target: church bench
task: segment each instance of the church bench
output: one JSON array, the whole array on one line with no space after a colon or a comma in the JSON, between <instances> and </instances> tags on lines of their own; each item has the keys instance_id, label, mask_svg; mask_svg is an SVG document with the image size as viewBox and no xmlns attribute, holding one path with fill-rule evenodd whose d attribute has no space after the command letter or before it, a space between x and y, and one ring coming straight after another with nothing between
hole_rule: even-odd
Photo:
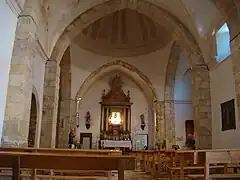
<instances>
[{"instance_id":1,"label":"church bench","mask_svg":"<svg viewBox=\"0 0 240 180\"><path fill-rule=\"evenodd\" d=\"M146 172L151 174L154 177L158 177L164 175L166 175L167 171L167 168L169 165L170 167L173 162L175 150L143 150L139 151L133 151L132 154L134 154L137 158L138 161L140 161L141 167L142 170Z\"/></svg>"},{"instance_id":2,"label":"church bench","mask_svg":"<svg viewBox=\"0 0 240 180\"><path fill-rule=\"evenodd\" d=\"M83 180L94 180L100 177L98 176L66 176L50 175L37 175L34 177L40 180L45 179L58 179L65 180L65 179L69 180L73 179L72 180L78 179ZM28 179L32 178L32 175L30 174L20 174L20 177L24 178L28 178ZM0 176L4 177L12 177L12 175L10 174L4 174ZM107 178L105 179L107 180Z\"/></svg>"},{"instance_id":3,"label":"church bench","mask_svg":"<svg viewBox=\"0 0 240 180\"><path fill-rule=\"evenodd\" d=\"M154 150L141 150L139 151L132 151L132 153L131 154L136 156L138 162L139 160L140 162L140 166L141 170L146 171L144 172L149 172L149 165L150 167L149 161L151 158L154 152Z\"/></svg>"},{"instance_id":4,"label":"church bench","mask_svg":"<svg viewBox=\"0 0 240 180\"><path fill-rule=\"evenodd\" d=\"M118 154L118 155L122 154L122 151L116 150L94 150L76 149L69 149L51 148L40 148L22 147L0 147L0 153L1 151L16 152L29 152L27 153L33 152L46 153L61 154L65 154L76 155L74 154L81 155L114 155ZM106 171L101 171L101 173L98 171L94 172L87 170L83 170L85 171L79 171L78 173L69 171L68 172L64 171L64 172L57 171L53 171L53 173L58 174L71 175L75 174L82 175L87 174L104 176L106 175ZM0 167L0 171L1 173L1 169ZM42 172L44 172L43 170Z\"/></svg>"},{"instance_id":5,"label":"church bench","mask_svg":"<svg viewBox=\"0 0 240 180\"><path fill-rule=\"evenodd\" d=\"M177 178L184 179L186 173L187 171L187 177L191 179L204 177L203 176L205 168L205 162L206 164L208 158L206 154L213 153L219 153L223 152L224 153L229 151L234 152L239 152L240 150L185 150L177 150L175 158L176 161L174 166L170 168L169 167L171 179ZM209 168L209 172L211 168L211 173L214 174L220 170L220 172L224 170L226 171L226 166L222 165L223 161L218 163L213 163ZM231 165L227 167L227 169L239 168L240 166L239 164L234 164L236 165Z\"/></svg>"},{"instance_id":6,"label":"church bench","mask_svg":"<svg viewBox=\"0 0 240 180\"><path fill-rule=\"evenodd\" d=\"M34 168L39 169L70 170L103 170L107 171L112 170L118 170L118 175L120 180L124 179L124 170L134 170L135 166L135 156L112 155L114 156L100 155L70 155L39 153L12 152L4 152L3 150L0 154L0 167L13 168L13 179L20 179L20 168L28 168L32 169Z\"/></svg>"},{"instance_id":7,"label":"church bench","mask_svg":"<svg viewBox=\"0 0 240 180\"><path fill-rule=\"evenodd\" d=\"M219 178L216 176L222 176L225 178L234 177L232 176L240 178L240 174L236 173L234 174L230 174L228 171L229 167L233 167L234 165L240 168L240 150L218 150L214 151L207 151L205 157L205 164L204 175L204 179L207 180L214 178ZM210 175L210 169L212 164L224 164L224 173L222 174L218 174L213 177L213 175Z\"/></svg>"},{"instance_id":8,"label":"church bench","mask_svg":"<svg viewBox=\"0 0 240 180\"><path fill-rule=\"evenodd\" d=\"M48 153L52 153L57 154L55 153L68 154L87 154L85 155L92 154L96 154L103 155L117 153L117 154L121 154L122 152L118 150L94 150L76 149L69 149L51 148L38 148L20 147L0 147L0 152L2 151L19 152L31 152Z\"/></svg>"}]
</instances>

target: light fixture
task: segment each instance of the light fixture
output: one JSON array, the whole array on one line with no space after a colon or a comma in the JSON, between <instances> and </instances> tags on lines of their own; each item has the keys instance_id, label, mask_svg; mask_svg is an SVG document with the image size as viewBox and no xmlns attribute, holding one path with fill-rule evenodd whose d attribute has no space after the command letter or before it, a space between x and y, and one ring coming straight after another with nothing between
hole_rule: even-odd
<instances>
[{"instance_id":1,"label":"light fixture","mask_svg":"<svg viewBox=\"0 0 240 180\"><path fill-rule=\"evenodd\" d=\"M121 116L120 112L113 112L112 111L110 120L111 124L116 125L120 125L121 123Z\"/></svg>"}]
</instances>

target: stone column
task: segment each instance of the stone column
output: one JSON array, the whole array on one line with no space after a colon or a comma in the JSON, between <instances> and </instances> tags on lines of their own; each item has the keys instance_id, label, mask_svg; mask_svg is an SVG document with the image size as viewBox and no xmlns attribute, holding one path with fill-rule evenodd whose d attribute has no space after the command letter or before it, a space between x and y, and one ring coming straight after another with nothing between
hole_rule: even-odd
<instances>
[{"instance_id":1,"label":"stone column","mask_svg":"<svg viewBox=\"0 0 240 180\"><path fill-rule=\"evenodd\" d=\"M22 16L24 17L19 17L16 32L15 40L13 50L12 58L10 68L8 90L7 95L7 99L3 129L3 133L2 144L8 146L6 145L17 146L27 146L28 140L29 127L30 113L31 102L32 88L32 74L31 76L32 63L34 56L35 38L36 26L33 20L30 16Z\"/></svg>"},{"instance_id":2,"label":"stone column","mask_svg":"<svg viewBox=\"0 0 240 180\"><path fill-rule=\"evenodd\" d=\"M193 113L195 129L195 133L196 145L197 149L210 149L212 146L212 126L211 105L210 84L209 76L209 72L207 66L199 64L197 64L192 67L191 72L192 85L193 105ZM192 62L197 62L196 56L195 55L191 55L190 59L194 61Z\"/></svg>"},{"instance_id":3,"label":"stone column","mask_svg":"<svg viewBox=\"0 0 240 180\"><path fill-rule=\"evenodd\" d=\"M165 127L164 131L166 139L166 142L167 148L172 148L172 144L173 146L175 143L175 121L174 104L174 100L165 100L164 103L164 111L165 117L164 119L165 123Z\"/></svg>"},{"instance_id":4,"label":"stone column","mask_svg":"<svg viewBox=\"0 0 240 180\"><path fill-rule=\"evenodd\" d=\"M163 142L165 139L165 130L164 113L164 102L162 101L157 101L156 103L155 101L156 110L157 108L156 113L156 142L159 143L163 143Z\"/></svg>"},{"instance_id":5,"label":"stone column","mask_svg":"<svg viewBox=\"0 0 240 180\"><path fill-rule=\"evenodd\" d=\"M47 61L45 69L44 91L43 104L43 116L41 128L41 132L40 147L51 147L51 148L55 147L56 140L56 136L57 116L58 109L59 89L60 71L60 67L58 62L51 60L52 61Z\"/></svg>"}]
</instances>

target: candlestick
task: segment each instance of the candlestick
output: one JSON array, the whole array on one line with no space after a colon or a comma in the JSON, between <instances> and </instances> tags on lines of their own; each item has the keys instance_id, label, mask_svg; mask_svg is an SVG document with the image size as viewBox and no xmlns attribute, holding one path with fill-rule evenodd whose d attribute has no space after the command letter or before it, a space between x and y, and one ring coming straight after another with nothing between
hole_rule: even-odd
<instances>
[{"instance_id":1,"label":"candlestick","mask_svg":"<svg viewBox=\"0 0 240 180\"><path fill-rule=\"evenodd\" d=\"M79 118L80 120L79 111L79 107L81 99L81 97L78 97L77 100L76 114L77 126L78 128L79 126Z\"/></svg>"}]
</instances>

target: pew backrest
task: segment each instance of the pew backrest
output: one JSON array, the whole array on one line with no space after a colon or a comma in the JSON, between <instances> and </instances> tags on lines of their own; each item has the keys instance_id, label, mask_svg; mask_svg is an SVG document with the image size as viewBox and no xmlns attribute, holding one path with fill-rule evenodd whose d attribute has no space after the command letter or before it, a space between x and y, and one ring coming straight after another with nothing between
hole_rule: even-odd
<instances>
[{"instance_id":1,"label":"pew backrest","mask_svg":"<svg viewBox=\"0 0 240 180\"><path fill-rule=\"evenodd\" d=\"M122 151L118 150L94 150L76 149L70 149L52 148L37 148L19 147L0 147L0 153L1 151L14 152L31 152L46 153L63 154L82 154L91 155L91 154L96 155L100 155L117 154L122 154Z\"/></svg>"},{"instance_id":2,"label":"pew backrest","mask_svg":"<svg viewBox=\"0 0 240 180\"><path fill-rule=\"evenodd\" d=\"M14 152L0 152L0 167L5 167L12 168L14 163L19 163L19 167L24 168L48 169L69 170L117 170L120 162L124 162L124 169L135 170L135 156L113 155L114 156L102 155L74 155L58 154L36 153Z\"/></svg>"},{"instance_id":3,"label":"pew backrest","mask_svg":"<svg viewBox=\"0 0 240 180\"><path fill-rule=\"evenodd\" d=\"M240 163L240 150L236 150L230 151L232 150L229 150L225 151L207 151L206 154L206 163L209 164L215 164L219 163L226 164L231 164Z\"/></svg>"}]
</instances>

